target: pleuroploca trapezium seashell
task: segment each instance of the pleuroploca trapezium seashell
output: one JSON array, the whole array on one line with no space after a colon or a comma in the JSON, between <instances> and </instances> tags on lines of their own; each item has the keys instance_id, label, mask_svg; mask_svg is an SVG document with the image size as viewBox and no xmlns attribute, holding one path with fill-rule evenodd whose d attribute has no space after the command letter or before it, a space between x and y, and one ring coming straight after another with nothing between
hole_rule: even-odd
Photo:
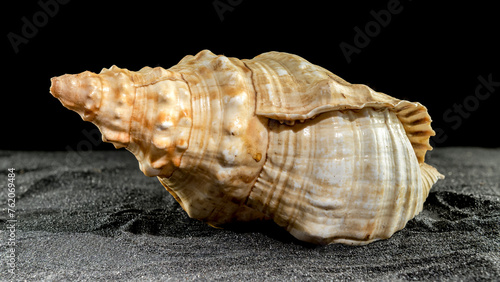
<instances>
[{"instance_id":1,"label":"pleuroploca trapezium seashell","mask_svg":"<svg viewBox=\"0 0 500 282\"><path fill-rule=\"evenodd\" d=\"M329 71L292 54L277 52L264 53L250 60L242 60L215 55L206 49L194 56L187 56L170 69L146 67L136 72L114 66L97 74L87 71L77 75L64 75L52 79L51 93L66 107L79 113L83 119L98 125L104 141L111 142L118 148L124 147L135 155L143 172L149 176L156 176L189 215L215 226L237 221L272 219L298 239L319 244L340 243L361 245L390 237L421 211L431 186L443 176L434 168L424 163L426 151L431 149L428 138L435 134L430 125L431 120L425 107L420 104L397 99L359 84L350 84Z\"/></svg>"}]
</instances>

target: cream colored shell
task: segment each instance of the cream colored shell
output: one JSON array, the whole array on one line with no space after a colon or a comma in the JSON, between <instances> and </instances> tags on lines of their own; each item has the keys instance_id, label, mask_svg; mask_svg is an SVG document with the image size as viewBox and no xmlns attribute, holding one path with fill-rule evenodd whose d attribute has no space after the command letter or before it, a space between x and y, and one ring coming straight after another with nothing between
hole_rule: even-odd
<instances>
[{"instance_id":1,"label":"cream colored shell","mask_svg":"<svg viewBox=\"0 0 500 282\"><path fill-rule=\"evenodd\" d=\"M397 99L375 91L364 85L350 84L332 73L295 55L270 51L247 61L215 55L206 49L195 56L187 56L170 69L144 67L137 73L113 66L96 74L90 72L53 78L51 91L62 103L99 127L105 140L132 152L138 160L142 171L149 176L156 176L190 216L218 226L237 221L271 219L301 240L321 244L337 243L365 244L392 236L420 211L431 187L442 175L424 162L426 150L430 150L429 137L434 135L426 108L420 104Z\"/></svg>"}]
</instances>

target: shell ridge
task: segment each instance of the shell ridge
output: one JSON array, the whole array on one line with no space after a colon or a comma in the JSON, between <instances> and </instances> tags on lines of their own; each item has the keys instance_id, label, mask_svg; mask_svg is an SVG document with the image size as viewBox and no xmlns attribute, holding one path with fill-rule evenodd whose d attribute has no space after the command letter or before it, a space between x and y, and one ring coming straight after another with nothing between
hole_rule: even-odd
<instances>
[{"instance_id":1,"label":"shell ridge","mask_svg":"<svg viewBox=\"0 0 500 282\"><path fill-rule=\"evenodd\" d=\"M284 192L280 185L284 178L287 176L286 169L288 161L280 159L280 163L276 167L275 162L269 155L270 151L271 142L275 133L276 125L277 121L273 120L268 120L269 126L268 126L270 133L268 134L269 142L268 140L267 156L266 161L262 168L261 172L259 174L256 182L253 186L249 195L246 201L247 205L260 211L267 215L273 214L279 205L280 198ZM289 136L284 136L288 139L280 141L282 146L279 149L284 156L288 156L289 146L288 148L289 140L288 141ZM274 197L276 197L278 202L273 206L271 203ZM276 196L276 190L280 194Z\"/></svg>"},{"instance_id":2,"label":"shell ridge","mask_svg":"<svg viewBox=\"0 0 500 282\"><path fill-rule=\"evenodd\" d=\"M389 138L382 138L382 148L389 148L394 153L386 157L382 171L388 171L389 173L393 173L393 176L385 180L383 184L386 187L394 187L401 178L401 173L396 169L390 169L400 167L399 159L401 148L400 149L401 144L395 140L397 139L391 127L392 123L386 121L385 126ZM395 205L395 201L391 201L391 197L394 197L395 191L392 193L384 192L382 196L381 203L390 203L380 212L381 205L380 204L378 213L381 213L381 217L378 223L378 228L375 232L382 238L388 238L396 230L392 225L397 212L386 212L389 211L394 211ZM386 111L384 114L386 120L390 120L390 111Z\"/></svg>"},{"instance_id":3,"label":"shell ridge","mask_svg":"<svg viewBox=\"0 0 500 282\"><path fill-rule=\"evenodd\" d=\"M404 228L407 222L415 216L419 212L418 208L421 198L421 175L415 172L415 165L405 167L409 176L408 179L416 179L416 183L410 183L406 188L406 193L404 199L404 205L403 205L405 213L404 216L401 216L400 223L400 229ZM409 156L410 158L416 155L407 155L407 160ZM417 166L418 168L418 161Z\"/></svg>"},{"instance_id":4,"label":"shell ridge","mask_svg":"<svg viewBox=\"0 0 500 282\"><path fill-rule=\"evenodd\" d=\"M270 143L270 138L272 137L268 133L266 149L265 147L264 163L261 167L259 173L258 171L258 176L255 181L251 188L249 190L243 202L244 205L249 206L250 195L252 194L260 177L260 175L264 172L264 168L269 159L268 155ZM246 69L250 71L250 83L255 97L258 95L257 90L255 83L255 74L253 70L249 67L246 61L248 60L241 60L242 64L246 67ZM254 109L257 109L258 105L258 99L256 98L254 100ZM271 121L272 120L268 119L266 127L269 131ZM274 193L270 193L271 196Z\"/></svg>"},{"instance_id":5,"label":"shell ridge","mask_svg":"<svg viewBox=\"0 0 500 282\"><path fill-rule=\"evenodd\" d=\"M398 222L397 220L396 230L399 230L403 228L408 220L412 218L415 211L415 207L417 203L418 199L411 202L411 196L413 195L412 190L419 188L418 181L416 187L413 186L411 182L406 184L404 188L404 195L400 193L401 199L397 199L402 202L399 208L401 216L400 217ZM403 170L407 176L407 179L414 179L413 171L412 166L408 165L403 166ZM404 154L399 156L404 157L403 161L408 161L409 156L411 160L411 155ZM418 179L420 178L420 175L417 175Z\"/></svg>"},{"instance_id":6,"label":"shell ridge","mask_svg":"<svg viewBox=\"0 0 500 282\"><path fill-rule=\"evenodd\" d=\"M170 176L179 166L183 155L189 145L189 137L192 131L191 112L191 102L187 101L191 94L188 89L188 84L180 75L160 67L152 68L146 67L137 72L129 72L134 91L132 110L132 117L130 121L130 135L131 141L127 147L137 158L141 165L141 169L147 176Z\"/></svg>"},{"instance_id":7,"label":"shell ridge","mask_svg":"<svg viewBox=\"0 0 500 282\"><path fill-rule=\"evenodd\" d=\"M199 211L197 207L192 205L188 200L195 201L200 196L189 191L190 184L198 185L196 178L190 176L184 169L188 164L194 172L197 172L202 164L204 154L197 154L197 152L206 152L209 139L201 137L206 131L210 131L205 126L204 130L193 130L200 125L200 119L211 119L211 104L206 102L206 97L200 97L201 92L196 88L204 88L204 86L199 86L196 82L200 81L204 83L204 79L199 79L199 74L193 72L189 73L189 78L187 78L183 71L179 71L186 83L191 95L190 101L192 112L198 114L193 114L193 120L188 144L196 145L196 149L187 147L189 148L184 151L179 168L169 177L164 179L166 183L162 182L171 194L175 194L174 198L179 199L178 202L183 204L183 208L191 218L197 218L201 220L206 219L208 215ZM210 121L207 125L211 125Z\"/></svg>"},{"instance_id":8,"label":"shell ridge","mask_svg":"<svg viewBox=\"0 0 500 282\"><path fill-rule=\"evenodd\" d=\"M419 163L423 163L425 160L425 155L428 150L432 150L429 141L430 137L436 134L430 125L431 119L426 108L418 102L413 103L408 101L402 100L394 106L393 111L395 111L399 120L402 123L409 140L412 145L416 156ZM416 120L412 117L418 116Z\"/></svg>"},{"instance_id":9,"label":"shell ridge","mask_svg":"<svg viewBox=\"0 0 500 282\"><path fill-rule=\"evenodd\" d=\"M364 174L365 172L361 164L360 157L365 155L363 153L364 146L352 146L353 150L352 154L356 159L353 163L353 170L352 175L358 178L350 177L351 181L349 185L349 193L346 199L357 199L355 197L358 193L360 181L358 179L364 179ZM351 235L355 238L359 240L359 236L360 230L356 230L356 223L353 217L359 216L356 214L353 215L350 211L352 211L356 206L354 201L348 201L348 204L346 206L347 213L343 221L344 224L344 228L349 229L350 225L351 224L355 224L354 228L355 228L355 232ZM359 126L356 117L352 111L348 111L347 113L350 121L355 121L348 124L351 126L351 130L353 133L353 144L364 144L360 141L362 140L362 135L359 131ZM350 223L346 225L346 221ZM357 166L356 163L360 163Z\"/></svg>"},{"instance_id":10,"label":"shell ridge","mask_svg":"<svg viewBox=\"0 0 500 282\"><path fill-rule=\"evenodd\" d=\"M282 162L278 168L281 173L277 174L275 178L276 185L272 182L272 190L267 196L265 203L266 210L270 213L274 214L280 207L281 201L283 198L283 194L285 193L285 189L278 189L278 183L287 183L289 178L287 172L291 166L293 168L293 160L289 160L286 157ZM285 156L287 156L290 149L289 145L291 136L287 136L286 140L282 140L282 145L284 149L283 154ZM274 208L271 204L271 201L276 197L276 202ZM275 190L279 190L279 194L275 195ZM278 223L283 227L283 223ZM287 187L284 184L283 187Z\"/></svg>"},{"instance_id":11,"label":"shell ridge","mask_svg":"<svg viewBox=\"0 0 500 282\"><path fill-rule=\"evenodd\" d=\"M367 231L366 240L369 240L373 238L380 237L380 228L381 226L380 221L382 210L386 207L381 204L385 201L380 201L381 195L375 195L373 200L377 203L376 208L373 213L367 225ZM379 132L376 127L373 127L369 129L371 133L366 135L372 138L374 144L384 144L386 138L380 138L387 136L384 134ZM386 161L386 158L381 158L381 161L372 162L370 165L371 166L370 170L381 171L387 171L384 169L380 169L383 164L383 161ZM374 111L366 111L368 115L370 120L377 119L379 114ZM382 115L385 120L384 127L388 132L389 130L387 125L389 119L388 114L387 116L388 111L384 111ZM374 146L375 156L387 156L387 154L381 154L381 146ZM386 187L385 183L386 179L377 180L373 184L380 187ZM386 194L382 193L382 198Z\"/></svg>"},{"instance_id":12,"label":"shell ridge","mask_svg":"<svg viewBox=\"0 0 500 282\"><path fill-rule=\"evenodd\" d=\"M255 181L251 188L249 190L243 202L244 205L249 206L249 202L250 196L254 190L259 179L261 174L264 172L264 168L269 159L268 155L270 143L270 138L271 138L270 134L268 134L267 139L267 144L265 150L263 165L261 166L260 170L257 175L259 175L258 176ZM255 83L255 78L254 80L255 75L254 71L249 67L246 61L248 60L241 60L242 64L250 71L250 83L255 97L258 95L257 90ZM254 100L254 109L257 109L258 105L258 99L256 98ZM266 127L269 131L271 121L269 118L267 121Z\"/></svg>"},{"instance_id":13,"label":"shell ridge","mask_svg":"<svg viewBox=\"0 0 500 282\"><path fill-rule=\"evenodd\" d=\"M273 108L281 108L285 106L283 104L284 100L281 94L284 92L283 88L281 83L275 83L276 72L274 69L263 61L248 61L257 66L258 66L260 71L264 73L264 79L268 80L266 86L269 91L260 91L261 87L257 87L262 83L263 78L258 75L256 71L255 71L248 65L254 75L253 81L254 87L256 94L256 101L257 105L256 110L257 115L262 107L262 103L271 103Z\"/></svg>"},{"instance_id":14,"label":"shell ridge","mask_svg":"<svg viewBox=\"0 0 500 282\"><path fill-rule=\"evenodd\" d=\"M427 197L432 186L433 185L440 179L444 179L446 177L445 176L438 172L438 170L432 166L425 163L420 163L420 168L422 176L423 181L426 181L423 185L424 190L425 198Z\"/></svg>"},{"instance_id":15,"label":"shell ridge","mask_svg":"<svg viewBox=\"0 0 500 282\"><path fill-rule=\"evenodd\" d=\"M174 78L170 77L161 77L163 78L154 81L137 84L137 82L134 86L138 88L146 87L154 85L161 82L168 81L182 81L186 82L185 80L181 79Z\"/></svg>"},{"instance_id":16,"label":"shell ridge","mask_svg":"<svg viewBox=\"0 0 500 282\"><path fill-rule=\"evenodd\" d=\"M209 113L213 112L209 97L202 97L197 93L204 93L201 91L194 91L194 86L192 82L188 82L188 86L193 96L191 100L191 105L195 100L197 103L195 109L199 109L198 114L205 113L205 114L202 118L200 114L196 119L198 119L197 125L204 123L199 120L206 119L208 126L203 128L203 130L196 130L197 135L202 135L202 133L210 132L212 127L212 115ZM200 152L206 153L206 150L209 144L209 138L198 137L196 140L201 140L202 142L198 144L198 148ZM196 166L194 167L199 167L202 163L204 154L198 154L196 155L191 155L190 158L196 162L190 164ZM192 76L200 77L200 73L191 73ZM204 84L205 84L205 79L196 79ZM206 85L197 87L207 89ZM194 127L195 122L193 122ZM211 161L213 162L213 157Z\"/></svg>"},{"instance_id":17,"label":"shell ridge","mask_svg":"<svg viewBox=\"0 0 500 282\"><path fill-rule=\"evenodd\" d=\"M129 141L126 147L126 149L132 153L134 152L129 149L132 143L132 130L133 118L130 118L129 122L128 131ZM137 88L135 88L134 91L134 96L132 104L132 110L131 108L132 113L131 115L132 117L136 116L133 114L135 113L137 109L136 108ZM132 82L135 83L134 81L134 77L132 76L131 75Z\"/></svg>"},{"instance_id":18,"label":"shell ridge","mask_svg":"<svg viewBox=\"0 0 500 282\"><path fill-rule=\"evenodd\" d=\"M255 99L254 100L254 109L257 109L258 105L258 99L256 98L258 94L254 79L255 74L254 73L252 69L247 65L246 60L241 60L242 63L250 73L250 83L252 87L252 90L254 94ZM269 124L267 124L267 129L269 126ZM267 155L267 148L266 150L266 157ZM263 167L262 168L263 170ZM259 174L260 176L260 173Z\"/></svg>"},{"instance_id":19,"label":"shell ridge","mask_svg":"<svg viewBox=\"0 0 500 282\"><path fill-rule=\"evenodd\" d=\"M170 70L180 72L182 76L188 83L192 97L191 102L194 113L193 132L190 138L190 147L194 146L192 150L186 151L181 165L187 177L198 179L192 183L198 192L180 191L191 189L180 185L183 175L177 174L169 180L177 183L174 190L182 193L181 197L190 207L197 204L198 208L190 208L190 216L203 220L212 225L220 225L232 220L238 219L242 220L263 217L243 204L253 184L252 179L245 180L256 171L257 176L265 161L260 157L258 161L253 158L249 159L250 154L242 144L254 146L253 150L264 153L260 147L266 145L268 135L263 135L266 139L261 146L251 143L260 138L246 138L244 130L248 130L248 124L252 123L254 127L257 119L252 109L255 105L254 90L249 78L251 74L239 60L235 61L223 56L216 56L206 52L184 61L183 65L174 66ZM250 131L256 134L260 131ZM200 207L202 201L206 204Z\"/></svg>"},{"instance_id":20,"label":"shell ridge","mask_svg":"<svg viewBox=\"0 0 500 282\"><path fill-rule=\"evenodd\" d=\"M307 181L311 181L308 176L312 174L313 165L308 165L302 176L298 176L302 180L299 186L297 196L293 204L292 208L292 212L287 221L287 231L291 227L296 225L297 220L301 220L299 212L300 210L300 202L306 200L307 186ZM314 153L315 151L315 140L309 144L311 147L308 153L308 159L315 159ZM294 151L300 151L299 146L299 142L294 142ZM314 132L310 132L310 136L314 139ZM297 134L292 135L297 139ZM315 129L314 127L309 130L314 131ZM288 186L286 182L285 187ZM311 184L312 187L315 184Z\"/></svg>"},{"instance_id":21,"label":"shell ridge","mask_svg":"<svg viewBox=\"0 0 500 282\"><path fill-rule=\"evenodd\" d=\"M245 67L250 71L251 75L251 82L253 89L255 97L255 111L256 115L260 106L258 96L259 98L261 94L259 93L258 88L256 84L257 78L255 71L248 65L249 60L241 60ZM260 62L256 61L255 61L251 63L262 65ZM264 68L263 65L262 68Z\"/></svg>"},{"instance_id":22,"label":"shell ridge","mask_svg":"<svg viewBox=\"0 0 500 282\"><path fill-rule=\"evenodd\" d=\"M382 144L374 146L374 151L376 156L381 156L375 161L370 163L370 171L374 171L383 172L379 179L373 181L372 187L377 190L382 190L382 195L376 194L372 199L376 204L376 208L368 221L366 231L366 240L370 240L374 238L385 239L381 221L383 213L387 207L386 201L380 199L386 197L388 187L394 187L394 185L387 185L388 181L393 179L393 173L385 164L389 162L389 158L398 153L388 154L381 150L386 149L387 144L386 140L389 139L391 143L390 148L393 149L392 138L387 138L390 133L392 128L389 126L391 123L391 115L388 109L385 108L382 112L377 109L369 110L364 110L367 114L370 120L384 119L383 126L374 126L368 129L371 134L366 134L364 138L371 138L371 143L378 144ZM387 174L391 174L388 178Z\"/></svg>"},{"instance_id":23,"label":"shell ridge","mask_svg":"<svg viewBox=\"0 0 500 282\"><path fill-rule=\"evenodd\" d=\"M102 103L103 95L102 96L103 90L103 78L102 80L101 76L97 75L98 79L99 77L100 85L100 92L101 94L99 98L99 103L96 103L96 112L94 116L88 121L92 122L99 114Z\"/></svg>"},{"instance_id":24,"label":"shell ridge","mask_svg":"<svg viewBox=\"0 0 500 282\"><path fill-rule=\"evenodd\" d=\"M403 174L406 170L401 170L401 167L407 168L401 164L405 161L402 160L403 154L401 154L401 142L397 142L398 138L396 135L396 132L389 127L389 124L386 124L387 129L390 136L391 149L394 153L391 157L395 175L393 179L396 179L395 183L391 183L393 188L397 182L401 182L405 178ZM393 193L384 193L389 197L393 196L396 200L391 201L389 208L392 212L389 213L387 222L389 223L383 236L390 237L391 234L398 230L399 226L399 222L396 217L401 214L402 205L398 205L397 201L399 197L400 191L399 189L394 189ZM406 185L403 186L406 187Z\"/></svg>"},{"instance_id":25,"label":"shell ridge","mask_svg":"<svg viewBox=\"0 0 500 282\"><path fill-rule=\"evenodd\" d=\"M286 74L278 74L279 76L283 76L282 75L290 77L295 85L296 85L296 88L300 88L298 90L300 91L301 86L299 82L295 76L293 71L290 67L283 63L279 60L272 58L270 58L271 61L283 68L286 72ZM291 54L286 53L286 54L291 55ZM297 59L295 57L294 55L294 59ZM278 54L280 53L278 52L277 52ZM293 91L292 94L293 96Z\"/></svg>"},{"instance_id":26,"label":"shell ridge","mask_svg":"<svg viewBox=\"0 0 500 282\"><path fill-rule=\"evenodd\" d=\"M138 158L142 169L145 174L149 176L158 175L157 170L152 167L151 152L154 146L152 142L147 142L152 140L152 130L144 131L141 130L142 126L146 123L150 116L156 116L157 110L157 93L149 93L149 91L141 91L141 97L138 97L137 89L134 85L134 104L132 108L132 114L130 131L131 133L129 146L126 147L132 149L133 154ZM155 103L148 103L151 98L155 99ZM136 105L136 101L143 103L140 105ZM136 150L132 148L135 147L140 150ZM151 106L154 108L149 108ZM133 76L131 76L132 80ZM136 99L141 98L143 99Z\"/></svg>"},{"instance_id":27,"label":"shell ridge","mask_svg":"<svg viewBox=\"0 0 500 282\"><path fill-rule=\"evenodd\" d=\"M180 163L182 163L182 160L184 155L189 148L190 144L191 136L192 133L193 135L193 128L194 122L191 122L191 124L188 136L187 137L187 143L186 147L182 152L180 156ZM193 93L190 85L181 72L179 72L179 74L182 80L186 85L190 94L191 98L190 101L190 107L192 113L194 108L193 104L193 100L192 97ZM179 169L180 165L175 168L176 169L169 175L172 175L174 171L178 169ZM178 98L178 104L179 102L180 97L176 97Z\"/></svg>"}]
</instances>

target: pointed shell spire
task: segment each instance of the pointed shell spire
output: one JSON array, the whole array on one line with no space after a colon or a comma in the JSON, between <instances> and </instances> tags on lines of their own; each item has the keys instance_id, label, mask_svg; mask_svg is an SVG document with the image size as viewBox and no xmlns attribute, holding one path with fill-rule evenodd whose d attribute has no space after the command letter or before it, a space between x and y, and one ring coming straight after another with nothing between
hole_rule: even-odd
<instances>
[{"instance_id":1,"label":"pointed shell spire","mask_svg":"<svg viewBox=\"0 0 500 282\"><path fill-rule=\"evenodd\" d=\"M160 68L144 68L136 73L113 66L109 69L104 69L98 74L87 71L76 75L68 75L52 78L51 94L59 99L64 106L77 112L84 120L92 122L99 127L104 141L112 143L116 148L125 147L135 155L139 162L141 170L148 176L169 175L179 166L182 153L187 149L189 136L191 128L191 107L189 88L180 75Z\"/></svg>"}]
</instances>

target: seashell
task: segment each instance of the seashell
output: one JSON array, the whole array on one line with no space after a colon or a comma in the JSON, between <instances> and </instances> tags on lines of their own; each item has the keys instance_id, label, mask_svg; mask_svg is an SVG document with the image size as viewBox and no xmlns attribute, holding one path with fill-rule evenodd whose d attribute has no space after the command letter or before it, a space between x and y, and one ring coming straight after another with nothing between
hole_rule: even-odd
<instances>
[{"instance_id":1,"label":"seashell","mask_svg":"<svg viewBox=\"0 0 500 282\"><path fill-rule=\"evenodd\" d=\"M361 245L390 237L421 211L431 186L439 179L445 178L437 170L424 162L426 151L430 150L429 137L435 134L430 125L431 120L424 105L394 98L359 84L350 84L329 71L292 54L277 52L264 53L250 60L242 60L216 55L205 49L194 56L187 56L170 69L145 67L135 72L113 66L96 74L88 71L75 75L64 75L52 79L51 93L66 107L79 113L84 120L92 122L99 127L104 141L111 142L117 148L125 148L135 155L145 176L156 176L189 215L217 227L231 222L261 219L272 219L298 239L319 244L340 243Z\"/></svg>"}]
</instances>

